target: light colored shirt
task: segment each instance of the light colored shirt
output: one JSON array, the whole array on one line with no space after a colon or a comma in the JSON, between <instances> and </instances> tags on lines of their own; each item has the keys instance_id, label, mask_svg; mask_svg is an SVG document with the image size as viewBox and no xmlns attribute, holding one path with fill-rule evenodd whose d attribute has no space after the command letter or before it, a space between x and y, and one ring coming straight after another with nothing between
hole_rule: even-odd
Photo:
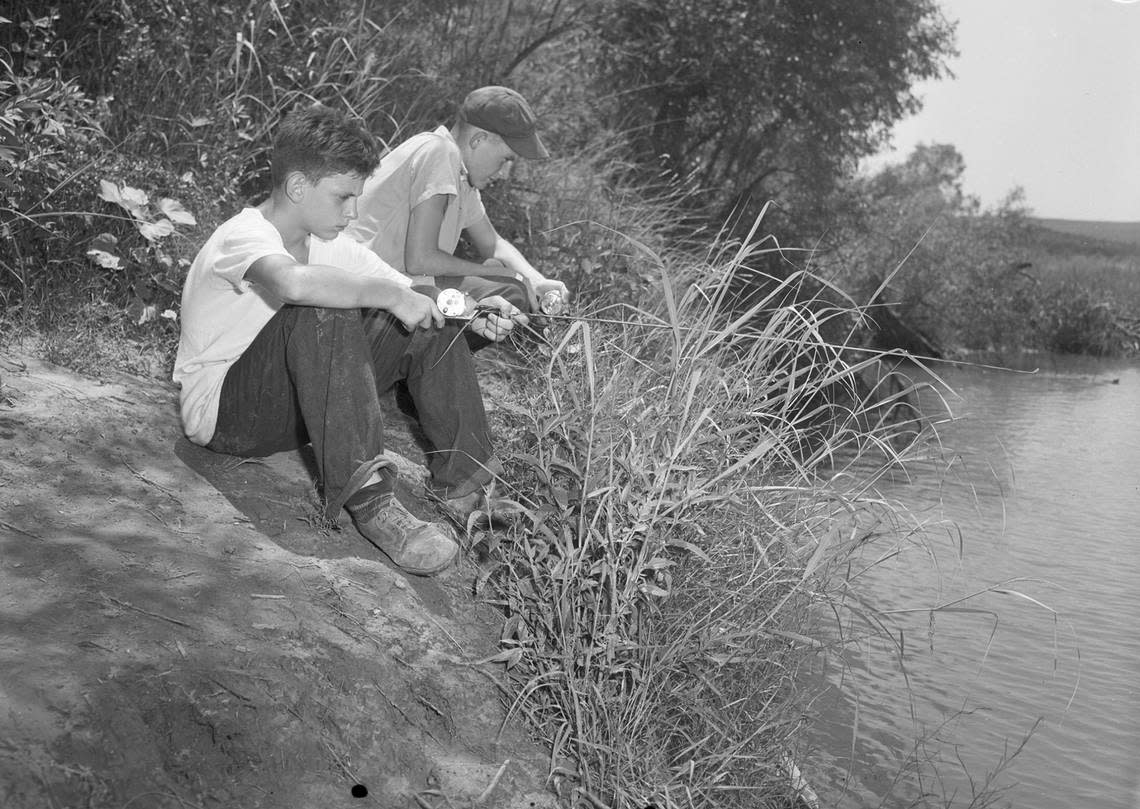
<instances>
[{"instance_id":1,"label":"light colored shirt","mask_svg":"<svg viewBox=\"0 0 1140 809\"><path fill-rule=\"evenodd\" d=\"M446 195L449 199L439 236L439 249L450 254L454 253L463 230L480 221L487 215L479 191L467 182L459 147L447 127L441 126L433 131L420 133L413 136L382 157L379 166L365 182L362 195L357 200L358 216L345 231L347 235L366 245L384 261L402 272L407 272L405 261L405 245L412 209L433 196Z\"/></svg>"},{"instance_id":2,"label":"light colored shirt","mask_svg":"<svg viewBox=\"0 0 1140 809\"><path fill-rule=\"evenodd\" d=\"M182 292L181 333L172 379L181 385L180 405L184 431L190 440L203 446L209 443L215 431L222 386L227 372L284 303L277 296L245 279L246 270L257 260L272 255L290 256L279 231L257 208L246 208L217 228L198 253L190 269ZM329 241L310 236L309 259L310 264L329 265L410 285L410 281L357 242L341 234Z\"/></svg>"}]
</instances>

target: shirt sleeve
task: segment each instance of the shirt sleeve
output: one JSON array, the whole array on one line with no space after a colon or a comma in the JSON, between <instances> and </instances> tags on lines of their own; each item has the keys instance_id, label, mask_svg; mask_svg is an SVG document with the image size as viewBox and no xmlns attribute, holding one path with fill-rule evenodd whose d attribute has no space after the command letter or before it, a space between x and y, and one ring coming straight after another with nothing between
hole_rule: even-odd
<instances>
[{"instance_id":1,"label":"shirt sleeve","mask_svg":"<svg viewBox=\"0 0 1140 809\"><path fill-rule=\"evenodd\" d=\"M458 186L461 166L456 163L456 157L448 147L447 141L440 137L431 137L413 156L411 162L411 174L409 192L410 210L434 196L440 195L457 196Z\"/></svg>"},{"instance_id":2,"label":"shirt sleeve","mask_svg":"<svg viewBox=\"0 0 1140 809\"><path fill-rule=\"evenodd\" d=\"M476 224L488 216L481 197L481 191L471 188L470 198L462 208L463 214L460 224L461 229L466 229Z\"/></svg>"},{"instance_id":3,"label":"shirt sleeve","mask_svg":"<svg viewBox=\"0 0 1140 809\"><path fill-rule=\"evenodd\" d=\"M250 288L250 283L245 279L245 275L251 265L258 260L267 256L280 255L289 256L278 231L259 214L238 226L232 228L223 241L213 263L213 274L232 285L237 292L244 292Z\"/></svg>"}]
</instances>

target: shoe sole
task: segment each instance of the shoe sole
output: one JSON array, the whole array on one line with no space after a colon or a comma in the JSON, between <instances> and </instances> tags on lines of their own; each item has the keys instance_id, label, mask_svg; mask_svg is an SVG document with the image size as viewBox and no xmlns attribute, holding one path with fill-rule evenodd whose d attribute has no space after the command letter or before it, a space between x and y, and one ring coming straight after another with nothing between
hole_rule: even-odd
<instances>
[{"instance_id":1,"label":"shoe sole","mask_svg":"<svg viewBox=\"0 0 1140 809\"><path fill-rule=\"evenodd\" d=\"M424 577L429 577L442 572L452 565L458 555L458 550L444 563L438 566L431 568L416 568L403 565L398 562L381 549L381 552L398 568L402 571L409 574Z\"/></svg>"},{"instance_id":2,"label":"shoe sole","mask_svg":"<svg viewBox=\"0 0 1140 809\"><path fill-rule=\"evenodd\" d=\"M454 550L446 560L435 566L424 568L407 565L401 563L377 542L361 534L367 541L383 553L394 566L407 573L419 576L432 576L445 570L455 562L460 550L458 543L452 542Z\"/></svg>"}]
</instances>

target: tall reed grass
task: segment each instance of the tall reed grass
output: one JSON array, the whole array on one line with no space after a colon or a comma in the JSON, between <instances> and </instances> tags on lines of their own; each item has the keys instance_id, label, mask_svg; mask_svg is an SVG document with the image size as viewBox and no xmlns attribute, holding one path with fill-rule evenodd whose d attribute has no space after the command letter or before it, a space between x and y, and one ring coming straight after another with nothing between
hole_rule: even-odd
<instances>
[{"instance_id":1,"label":"tall reed grass","mask_svg":"<svg viewBox=\"0 0 1140 809\"><path fill-rule=\"evenodd\" d=\"M665 807L791 806L796 798L788 764L801 742L810 697L800 692L799 670L825 646L805 628L829 591L823 580L851 550L850 518L868 492L867 476L842 474L874 456L873 468L902 461L918 435L914 418L883 419L883 404L906 397L906 388L868 397L862 374L881 360L823 339L828 322L849 323L859 313L819 298L785 305L787 287L805 282L802 272L774 282L772 291L742 312L727 316L733 276L775 246L749 243L724 247L708 264L696 267L659 264L658 304L625 311L626 326L575 319L560 333L523 406L511 411L512 426L525 437L507 465L522 521L489 549L498 561L483 583L505 614L499 660L507 665L512 711L526 715L553 750L552 779L574 806Z\"/></svg>"}]
</instances>

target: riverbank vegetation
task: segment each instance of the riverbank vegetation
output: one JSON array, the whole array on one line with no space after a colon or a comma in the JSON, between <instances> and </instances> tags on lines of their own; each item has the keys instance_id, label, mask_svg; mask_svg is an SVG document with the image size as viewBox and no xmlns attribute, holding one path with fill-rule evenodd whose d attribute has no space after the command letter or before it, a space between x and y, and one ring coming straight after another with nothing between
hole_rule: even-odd
<instances>
[{"instance_id":1,"label":"riverbank vegetation","mask_svg":"<svg viewBox=\"0 0 1140 809\"><path fill-rule=\"evenodd\" d=\"M1040 238L1015 195L997 210L984 210L960 192L961 160L950 146L930 146L870 177L854 172L890 124L916 105L910 86L943 73L953 34L933 1L765 5L737 0L356 3L302 0L263 3L97 0L74 10L34 1L0 24L0 296L4 340L33 343L47 359L96 374L108 367L166 377L177 338L181 278L206 233L265 189L268 138L281 112L313 100L349 109L389 143L449 119L456 100L480 83L511 83L539 108L553 160L522 165L485 195L496 222L536 265L577 290L580 320L557 324L549 350L522 347L511 380L520 393L495 411L510 466L505 482L523 520L507 531L472 536L473 549L492 562L477 587L504 612L500 661L510 704L552 748L551 783L574 805L629 807L782 806L811 705L796 675L827 644L812 626L820 612L846 613L843 561L880 529L857 530L851 515L882 507L874 495L875 471L904 462L928 429L908 405L912 382L890 373L882 349L937 357L967 350L1061 349L1114 353L1134 351L1134 256L1061 253ZM1103 269L1095 279L1083 270L1088 255Z\"/></svg>"},{"instance_id":2,"label":"riverbank vegetation","mask_svg":"<svg viewBox=\"0 0 1140 809\"><path fill-rule=\"evenodd\" d=\"M701 254L717 234L740 237L770 201L764 227L784 245L811 248L790 262L787 253L757 262L776 279L796 266L810 266L872 314L857 341L939 355L970 351L1053 350L1113 355L1137 352L1136 246L1113 238L1091 240L1035 226L1016 194L987 211L961 191L962 159L951 146L932 144L868 177L853 168L880 144L886 126L915 106L911 83L941 75L952 31L929 0L868 11L835 3L802 11L764 11L743 0L703 4L558 3L406 5L335 3L216 4L209 15L187 0L126 5L108 0L63 13L49 2L30 3L0 23L0 156L8 169L0 183L0 289L5 327L43 339L48 355L72 365L108 363L162 375L173 346L180 277L204 232L261 192L269 130L281 112L300 102L321 101L347 106L389 142L449 118L456 97L479 82L512 82L534 98L559 159L545 166L520 166L514 182L490 195L498 222L547 269L567 277L586 298L633 303L648 289L646 267L619 235ZM852 38L876 44L837 63L823 55L844 50ZM154 207L165 198L184 208L182 220ZM100 186L105 182L131 190L126 205Z\"/></svg>"},{"instance_id":3,"label":"riverbank vegetation","mask_svg":"<svg viewBox=\"0 0 1140 809\"><path fill-rule=\"evenodd\" d=\"M964 162L952 145L921 145L901 164L885 167L872 176L858 177L844 189L853 218L832 240L835 248L819 259L837 284L880 309L867 341L885 348L902 347L921 355L945 356L963 353L1009 356L1024 351L1048 351L1106 356L1132 356L1140 352L1140 248L1123 228L1068 227L1031 218L1016 190L995 209L985 210L961 189Z\"/></svg>"}]
</instances>

